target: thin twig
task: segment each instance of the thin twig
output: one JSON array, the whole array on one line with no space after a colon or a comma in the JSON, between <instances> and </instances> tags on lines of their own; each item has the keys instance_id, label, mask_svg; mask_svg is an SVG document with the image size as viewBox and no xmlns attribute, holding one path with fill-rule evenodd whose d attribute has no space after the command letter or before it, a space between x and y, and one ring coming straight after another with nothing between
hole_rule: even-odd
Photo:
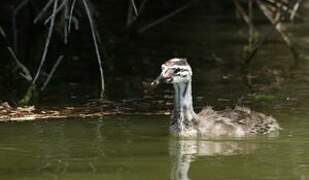
<instances>
[{"instance_id":1,"label":"thin twig","mask_svg":"<svg viewBox=\"0 0 309 180\"><path fill-rule=\"evenodd\" d=\"M247 65L246 66L250 64L252 61L252 60L261 46L265 43L270 34L272 33L273 29L274 28L270 28L259 41L251 51L249 55L248 54L245 60L245 64L243 65Z\"/></svg>"},{"instance_id":2,"label":"thin twig","mask_svg":"<svg viewBox=\"0 0 309 180\"><path fill-rule=\"evenodd\" d=\"M17 57L14 51L11 47L7 47L8 50L15 61L17 65L22 71L23 73L20 72L19 74L23 77L28 81L30 82L32 81L32 77L30 72L26 66L21 63Z\"/></svg>"},{"instance_id":3,"label":"thin twig","mask_svg":"<svg viewBox=\"0 0 309 180\"><path fill-rule=\"evenodd\" d=\"M239 3L239 0L233 0L235 6L237 11L238 11L245 22L249 25L250 25L250 19L246 12L245 11Z\"/></svg>"},{"instance_id":4,"label":"thin twig","mask_svg":"<svg viewBox=\"0 0 309 180\"><path fill-rule=\"evenodd\" d=\"M128 7L127 21L126 24L127 28L131 26L132 22L134 21L133 18L132 11L133 13L133 8L131 4L129 4Z\"/></svg>"},{"instance_id":5,"label":"thin twig","mask_svg":"<svg viewBox=\"0 0 309 180\"><path fill-rule=\"evenodd\" d=\"M52 4L54 1L55 0L49 0L43 8L38 14L34 20L33 22L35 25L38 21L39 20L41 19L44 14Z\"/></svg>"},{"instance_id":6,"label":"thin twig","mask_svg":"<svg viewBox=\"0 0 309 180\"><path fill-rule=\"evenodd\" d=\"M75 6L77 0L73 0L73 1L70 8L69 20L68 24L69 22L68 27L68 31L70 34L71 30L71 24L73 16L73 14Z\"/></svg>"},{"instance_id":7,"label":"thin twig","mask_svg":"<svg viewBox=\"0 0 309 180\"><path fill-rule=\"evenodd\" d=\"M135 16L138 16L138 12L137 8L135 4L135 1L133 0L131 0L131 3L134 10Z\"/></svg>"},{"instance_id":8,"label":"thin twig","mask_svg":"<svg viewBox=\"0 0 309 180\"><path fill-rule=\"evenodd\" d=\"M72 18L72 24L74 24L74 27L76 31L79 30L79 22L78 17L77 19L74 15Z\"/></svg>"},{"instance_id":9,"label":"thin twig","mask_svg":"<svg viewBox=\"0 0 309 180\"><path fill-rule=\"evenodd\" d=\"M293 21L297 11L298 11L300 5L302 1L303 0L298 0L295 4L291 13L290 17L290 21Z\"/></svg>"},{"instance_id":10,"label":"thin twig","mask_svg":"<svg viewBox=\"0 0 309 180\"><path fill-rule=\"evenodd\" d=\"M0 34L4 37L2 38L6 39L6 34L0 25Z\"/></svg>"},{"instance_id":11,"label":"thin twig","mask_svg":"<svg viewBox=\"0 0 309 180\"><path fill-rule=\"evenodd\" d=\"M134 5L129 4L128 14L127 21L127 28L128 28L133 25L134 21L135 23L139 17L143 12L144 8L145 10L146 3L149 1L147 0L143 0L140 5L138 11L135 5L135 16L133 16L133 8L132 6Z\"/></svg>"},{"instance_id":12,"label":"thin twig","mask_svg":"<svg viewBox=\"0 0 309 180\"><path fill-rule=\"evenodd\" d=\"M268 19L275 27L277 31L278 31L285 42L285 43L292 53L295 59L298 59L298 54L293 44L286 33L285 32L284 28L281 22L276 20L272 18L272 14L268 11L267 7L259 0L255 1L258 3L259 7L262 11L264 14Z\"/></svg>"},{"instance_id":13,"label":"thin twig","mask_svg":"<svg viewBox=\"0 0 309 180\"><path fill-rule=\"evenodd\" d=\"M126 24L127 28L131 28L129 27L132 26L135 21L136 23L136 21L138 18L142 13L145 8L146 4L148 0L143 0L140 4L139 9L137 9L136 5L134 0L131 0L131 3L129 3L128 8L127 22ZM133 13L133 9L134 11L134 16Z\"/></svg>"},{"instance_id":14,"label":"thin twig","mask_svg":"<svg viewBox=\"0 0 309 180\"><path fill-rule=\"evenodd\" d=\"M185 10L191 6L193 2L196 2L196 0L193 0L183 6L172 12L168 14L167 15L160 18L145 26L139 29L138 32L139 33L141 34L142 33L159 24L165 21L181 12Z\"/></svg>"},{"instance_id":15,"label":"thin twig","mask_svg":"<svg viewBox=\"0 0 309 180\"><path fill-rule=\"evenodd\" d=\"M140 5L138 15L139 17L140 15L143 11L145 8L148 1L149 0L143 0Z\"/></svg>"},{"instance_id":16,"label":"thin twig","mask_svg":"<svg viewBox=\"0 0 309 180\"><path fill-rule=\"evenodd\" d=\"M69 13L69 4L67 3L66 2L63 15L64 21L64 44L67 44L68 42L68 29Z\"/></svg>"},{"instance_id":17,"label":"thin twig","mask_svg":"<svg viewBox=\"0 0 309 180\"><path fill-rule=\"evenodd\" d=\"M57 68L62 60L63 60L64 56L65 55L60 55L62 56L59 56L57 60L53 66L52 69L43 85L41 88L41 91L44 91L50 81L50 80L52 77Z\"/></svg>"},{"instance_id":18,"label":"thin twig","mask_svg":"<svg viewBox=\"0 0 309 180\"><path fill-rule=\"evenodd\" d=\"M22 8L31 0L23 0L15 9L14 11L16 12L13 14L17 14L21 9Z\"/></svg>"},{"instance_id":19,"label":"thin twig","mask_svg":"<svg viewBox=\"0 0 309 180\"><path fill-rule=\"evenodd\" d=\"M44 49L40 64L38 68L34 78L32 82L32 85L36 85L35 84L40 74L42 68L45 62L47 53L49 48L50 42L53 32L54 28L54 24L56 16L56 12L57 8L58 0L54 0L53 12L52 13L51 18L51 22L49 26L49 29L48 34L46 40Z\"/></svg>"},{"instance_id":20,"label":"thin twig","mask_svg":"<svg viewBox=\"0 0 309 180\"><path fill-rule=\"evenodd\" d=\"M63 0L62 4L57 8L55 16L56 15L65 7L65 6L67 2L67 0ZM50 23L50 21L52 17L52 15L50 16L45 20L44 25L46 25L49 21Z\"/></svg>"},{"instance_id":21,"label":"thin twig","mask_svg":"<svg viewBox=\"0 0 309 180\"><path fill-rule=\"evenodd\" d=\"M8 50L16 64L18 68L19 68L23 71L19 73L19 74L28 81L32 81L32 77L30 72L26 66L21 63L17 57L17 56L13 49L10 47L8 42L6 38L6 34L2 28L1 26L0 28L0 33L4 40L5 41L7 50Z\"/></svg>"},{"instance_id":22,"label":"thin twig","mask_svg":"<svg viewBox=\"0 0 309 180\"><path fill-rule=\"evenodd\" d=\"M15 52L17 52L18 48L18 38L17 21L17 16L21 9L26 5L27 5L30 0L23 0L22 2L18 4L18 6L14 9L12 18L12 22L13 36L13 47Z\"/></svg>"},{"instance_id":23,"label":"thin twig","mask_svg":"<svg viewBox=\"0 0 309 180\"><path fill-rule=\"evenodd\" d=\"M293 9L289 7L289 4L281 0L282 1L274 0L259 0L262 4L263 2L265 3L272 6L277 10L279 10L284 11L288 13L292 13Z\"/></svg>"},{"instance_id":24,"label":"thin twig","mask_svg":"<svg viewBox=\"0 0 309 180\"><path fill-rule=\"evenodd\" d=\"M100 72L101 80L101 89L100 98L103 99L104 92L105 88L104 81L104 76L103 71L101 58L98 45L97 42L96 31L95 26L93 20L93 18L88 6L87 0L83 0L83 4L89 21L91 31L93 40L93 42L95 49L98 62Z\"/></svg>"},{"instance_id":25,"label":"thin twig","mask_svg":"<svg viewBox=\"0 0 309 180\"><path fill-rule=\"evenodd\" d=\"M299 4L297 5L298 2L300 3L302 1L300 0L301 1L296 2L297 3L293 6L291 7L290 8L289 3L291 3L291 1L287 2L282 1L266 0L262 0L269 4L275 7L275 8L280 10L288 14L292 15L294 12L294 16L295 16L299 17L300 16L296 13L298 9L298 6Z\"/></svg>"},{"instance_id":26,"label":"thin twig","mask_svg":"<svg viewBox=\"0 0 309 180\"><path fill-rule=\"evenodd\" d=\"M253 1L251 0L248 1L248 5L249 21L249 36L248 41L249 47L249 51L252 51L254 38L253 35L254 37L254 33L253 18Z\"/></svg>"}]
</instances>

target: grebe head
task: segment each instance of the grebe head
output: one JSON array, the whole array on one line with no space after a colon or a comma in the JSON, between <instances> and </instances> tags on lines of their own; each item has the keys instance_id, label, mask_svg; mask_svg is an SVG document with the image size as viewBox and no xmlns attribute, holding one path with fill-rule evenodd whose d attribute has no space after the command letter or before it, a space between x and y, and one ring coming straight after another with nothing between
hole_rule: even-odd
<instances>
[{"instance_id":1,"label":"grebe head","mask_svg":"<svg viewBox=\"0 0 309 180\"><path fill-rule=\"evenodd\" d=\"M151 84L152 86L156 86L161 83L176 84L189 82L191 80L192 76L192 71L190 66L185 58L174 58L165 62L161 67L161 73Z\"/></svg>"}]
</instances>

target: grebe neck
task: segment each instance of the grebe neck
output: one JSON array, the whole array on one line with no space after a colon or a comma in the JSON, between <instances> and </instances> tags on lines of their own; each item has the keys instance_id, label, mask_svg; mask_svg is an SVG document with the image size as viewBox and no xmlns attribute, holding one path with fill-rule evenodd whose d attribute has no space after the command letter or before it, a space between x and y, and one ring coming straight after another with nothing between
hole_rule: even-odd
<instances>
[{"instance_id":1,"label":"grebe neck","mask_svg":"<svg viewBox=\"0 0 309 180\"><path fill-rule=\"evenodd\" d=\"M192 89L191 80L186 82L180 83L175 83L174 86L175 91L174 100L174 107L171 125L172 128L180 133L184 131L192 129L195 126L197 117L196 113L194 111L193 106L192 93Z\"/></svg>"}]
</instances>

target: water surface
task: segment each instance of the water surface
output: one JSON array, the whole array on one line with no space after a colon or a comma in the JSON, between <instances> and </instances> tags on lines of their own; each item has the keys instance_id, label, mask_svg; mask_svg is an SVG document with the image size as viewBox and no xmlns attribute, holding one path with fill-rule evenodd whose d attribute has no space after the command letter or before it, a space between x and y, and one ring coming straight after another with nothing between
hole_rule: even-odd
<instances>
[{"instance_id":1,"label":"water surface","mask_svg":"<svg viewBox=\"0 0 309 180\"><path fill-rule=\"evenodd\" d=\"M167 129L169 118L164 116L150 116L108 117L99 120L95 119L87 121L77 119L71 120L16 123L3 123L0 127L0 179L103 179L113 180L162 179L184 180L189 178L194 180L203 179L309 179L309 132L307 128L309 124L306 116L296 115L292 118L287 115L279 115L281 125L284 129L279 138L268 138L264 137L242 140L235 140L234 139L209 141L179 140L169 137Z\"/></svg>"},{"instance_id":2,"label":"water surface","mask_svg":"<svg viewBox=\"0 0 309 180\"><path fill-rule=\"evenodd\" d=\"M242 180L297 179L304 180L309 179L309 94L308 33L306 29L309 23L300 23L290 32L300 46L300 50L302 54L298 67L293 68L293 60L290 52L275 34L271 37L278 40L267 42L259 51L251 66L250 72L258 77L254 79L252 87L248 87L241 77L239 70L242 48L246 40L243 36L248 32L246 27L240 28L235 26L235 22L221 22L203 24L195 23L189 26L183 23L180 15L178 21L169 21L163 28L179 30L168 34L156 33L158 29L155 29L136 42L140 47L129 53L117 54L116 60L143 59L163 59L172 55L188 56L194 72L193 83L194 99L198 106L212 105L217 109L244 103L260 111L272 114L279 122L283 129L279 137L275 138L260 137L248 139L231 139L207 141L179 140L169 137L168 130L169 116L112 116L99 119L78 119L28 122L18 123L0 123L0 179L21 180L39 180L43 179L58 180L80 180L84 179L101 180L200 180L210 179L214 180L233 179ZM109 87L119 99L128 97L123 88L114 88L112 82ZM211 65L200 63L209 58L211 54L218 56L222 61ZM153 71L161 66L156 64L143 67L146 71ZM136 81L125 77L121 85ZM156 91L160 100L164 98L160 91ZM134 94L136 91L129 87L127 91ZM261 24L260 29L270 26ZM56 89L62 92L65 88ZM197 14L193 19L201 16Z\"/></svg>"}]
</instances>

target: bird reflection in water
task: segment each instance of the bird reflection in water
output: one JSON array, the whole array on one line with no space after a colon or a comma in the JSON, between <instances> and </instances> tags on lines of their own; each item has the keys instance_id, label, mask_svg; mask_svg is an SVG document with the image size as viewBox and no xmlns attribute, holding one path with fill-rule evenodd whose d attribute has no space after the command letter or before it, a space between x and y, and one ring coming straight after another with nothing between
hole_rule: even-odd
<instances>
[{"instance_id":1,"label":"bird reflection in water","mask_svg":"<svg viewBox=\"0 0 309 180\"><path fill-rule=\"evenodd\" d=\"M214 141L206 140L201 140L179 139L171 137L169 141L169 153L171 160L171 168L172 166L170 177L171 180L190 180L189 176L190 164L200 157L205 157L210 156L208 157L223 156L231 156L243 154L248 154L256 149L256 144L249 143L244 140L212 140Z\"/></svg>"}]
</instances>

